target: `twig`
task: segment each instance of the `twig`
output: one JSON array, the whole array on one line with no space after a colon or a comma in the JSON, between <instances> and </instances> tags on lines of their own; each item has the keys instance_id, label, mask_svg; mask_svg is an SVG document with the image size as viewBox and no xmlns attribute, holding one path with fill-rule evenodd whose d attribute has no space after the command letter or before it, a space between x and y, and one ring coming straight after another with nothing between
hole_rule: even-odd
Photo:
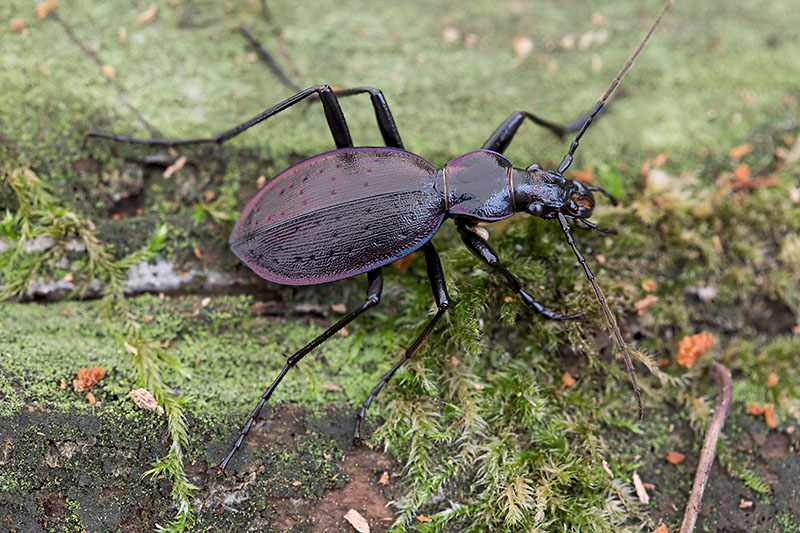
<instances>
[{"instance_id":1,"label":"twig","mask_svg":"<svg viewBox=\"0 0 800 533\"><path fill-rule=\"evenodd\" d=\"M703 494L714 458L718 439L725 422L732 400L732 383L730 371L722 364L713 361L710 372L720 390L715 406L713 414L706 433L690 497L686 507L680 533L691 533L694 529L698 513L701 507Z\"/></svg>"}]
</instances>

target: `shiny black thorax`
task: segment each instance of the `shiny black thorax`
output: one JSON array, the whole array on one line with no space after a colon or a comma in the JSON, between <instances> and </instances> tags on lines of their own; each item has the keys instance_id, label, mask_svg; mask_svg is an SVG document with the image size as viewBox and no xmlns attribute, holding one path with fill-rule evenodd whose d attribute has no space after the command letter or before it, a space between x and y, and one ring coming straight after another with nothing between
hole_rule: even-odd
<instances>
[{"instance_id":1,"label":"shiny black thorax","mask_svg":"<svg viewBox=\"0 0 800 533\"><path fill-rule=\"evenodd\" d=\"M446 211L448 216L463 219L472 219L476 221L491 222L507 218L518 212L529 211L529 206L534 205L541 206L545 213L552 207L563 206L572 186L570 182L558 174L537 168L529 169L514 168L511 162L501 154L486 150L479 150L463 155L448 162L437 174L437 179L446 199Z\"/></svg>"}]
</instances>

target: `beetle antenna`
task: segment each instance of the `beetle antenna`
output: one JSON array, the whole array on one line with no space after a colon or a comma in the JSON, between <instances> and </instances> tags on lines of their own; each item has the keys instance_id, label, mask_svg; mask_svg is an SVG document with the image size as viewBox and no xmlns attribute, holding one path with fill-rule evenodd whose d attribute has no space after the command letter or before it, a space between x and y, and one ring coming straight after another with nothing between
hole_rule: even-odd
<instances>
[{"instance_id":1,"label":"beetle antenna","mask_svg":"<svg viewBox=\"0 0 800 533\"><path fill-rule=\"evenodd\" d=\"M558 211L557 216L567 240L582 267L596 294L597 298L603 309L610 327L617 342L623 353L627 369L630 375L638 405L638 417L640 421L642 420L643 410L640 391L631 360L627 350L626 344L618 328L615 320L606 302L605 298L583 256L578 249L570 232L570 227L565 216Z\"/></svg>"},{"instance_id":2,"label":"beetle antenna","mask_svg":"<svg viewBox=\"0 0 800 533\"><path fill-rule=\"evenodd\" d=\"M596 230L605 234L609 234L616 235L617 231L613 229L609 229L600 227L582 217L578 219L586 226L584 229Z\"/></svg>"},{"instance_id":3,"label":"beetle antenna","mask_svg":"<svg viewBox=\"0 0 800 533\"><path fill-rule=\"evenodd\" d=\"M643 49L663 17L673 4L675 0L668 0L657 18L650 28L647 34L637 49L632 55L608 88L604 95L584 122L571 145L569 150L560 164L558 168L558 173L562 174L568 169L572 162L573 156L579 145L579 141L588 128L592 123L593 119L599 114L608 99L617 87L619 83Z\"/></svg>"},{"instance_id":4,"label":"beetle antenna","mask_svg":"<svg viewBox=\"0 0 800 533\"><path fill-rule=\"evenodd\" d=\"M617 199L614 196L604 189L600 187L592 185L583 185L587 190L592 191L600 192L601 193L608 198L612 205L617 206L619 203Z\"/></svg>"}]
</instances>

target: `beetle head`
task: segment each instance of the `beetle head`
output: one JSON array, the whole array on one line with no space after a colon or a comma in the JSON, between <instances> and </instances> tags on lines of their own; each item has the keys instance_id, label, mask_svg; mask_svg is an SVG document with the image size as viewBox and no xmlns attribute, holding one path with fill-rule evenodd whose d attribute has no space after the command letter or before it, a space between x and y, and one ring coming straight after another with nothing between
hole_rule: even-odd
<instances>
[{"instance_id":1,"label":"beetle head","mask_svg":"<svg viewBox=\"0 0 800 533\"><path fill-rule=\"evenodd\" d=\"M596 202L590 190L599 190L594 187L586 186L577 181L564 178L561 174L555 171L545 171L533 165L526 170L530 173L530 181L519 185L515 197L528 213L546 220L553 220L559 212L570 218L584 219L591 216Z\"/></svg>"}]
</instances>

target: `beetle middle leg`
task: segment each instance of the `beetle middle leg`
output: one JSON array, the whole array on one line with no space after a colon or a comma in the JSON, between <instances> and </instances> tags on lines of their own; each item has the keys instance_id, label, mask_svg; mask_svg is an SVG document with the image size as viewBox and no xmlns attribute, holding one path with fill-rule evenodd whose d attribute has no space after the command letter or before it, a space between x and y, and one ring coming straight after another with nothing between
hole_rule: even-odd
<instances>
[{"instance_id":1,"label":"beetle middle leg","mask_svg":"<svg viewBox=\"0 0 800 533\"><path fill-rule=\"evenodd\" d=\"M523 290L519 279L503 266L498 257L487 242L481 237L472 231L463 223L457 223L457 228L463 241L469 250L488 265L497 270L504 276L513 290L519 294L526 305L538 313L547 318L555 320L566 320L579 318L583 316L583 312L567 315L546 308L525 291Z\"/></svg>"},{"instance_id":2,"label":"beetle middle leg","mask_svg":"<svg viewBox=\"0 0 800 533\"><path fill-rule=\"evenodd\" d=\"M421 333L406 351L404 355L391 369L372 390L369 396L363 404L357 416L353 439L355 444L362 441L361 430L367 411L374 399L388 381L403 364L413 357L432 332L436 324L441 318L449 307L449 300L444 279L444 275L439 257L432 243L428 242L422 248L425 255L427 270L434 298L438 309L436 313L429 321Z\"/></svg>"},{"instance_id":3,"label":"beetle middle leg","mask_svg":"<svg viewBox=\"0 0 800 533\"><path fill-rule=\"evenodd\" d=\"M367 310L377 305L380 300L383 284L383 276L380 268L367 272L368 280L367 295L364 303L358 308L350 312L305 346L288 358L285 366L278 376L263 394L261 399L257 406L251 414L234 445L226 457L218 467L223 472L241 446L243 441L257 418L261 410L290 368L294 367L302 358Z\"/></svg>"}]
</instances>

